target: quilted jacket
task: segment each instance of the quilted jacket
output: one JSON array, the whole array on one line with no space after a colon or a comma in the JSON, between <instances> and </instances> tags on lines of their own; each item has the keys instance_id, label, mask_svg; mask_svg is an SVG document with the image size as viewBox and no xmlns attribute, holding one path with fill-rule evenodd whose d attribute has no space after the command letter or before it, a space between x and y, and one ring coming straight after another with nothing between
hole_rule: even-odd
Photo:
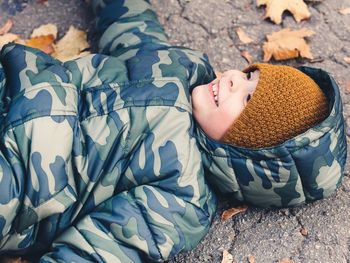
<instances>
[{"instance_id":1,"label":"quilted jacket","mask_svg":"<svg viewBox=\"0 0 350 263\"><path fill-rule=\"evenodd\" d=\"M337 85L327 73L317 69L301 68L319 84L330 100L330 115L325 121L306 132L278 146L266 149L250 150L220 143L207 137L193 121L190 94L194 87L211 81L216 77L204 53L170 45L148 2L143 0L93 0L92 4L98 19L97 30L101 35L98 54L63 63L35 49L13 44L4 47L0 55L0 132L0 253L25 254L35 253L40 255L39 262L160 262L173 257L179 252L192 249L208 231L215 211L216 199L205 178L216 188L235 199L262 206L288 206L326 197L340 185L346 157L346 145L340 97Z\"/></svg>"},{"instance_id":2,"label":"quilted jacket","mask_svg":"<svg viewBox=\"0 0 350 263\"><path fill-rule=\"evenodd\" d=\"M1 124L0 181L0 253L15 253L19 254L42 253L41 262L131 262L160 261L173 257L181 251L192 249L208 231L216 206L215 197L205 181L201 156L195 137L195 128L191 112L190 91L193 87L211 81L215 76L206 56L188 49L171 46L167 41L162 29L148 3L142 0L124 1L96 1L92 4L98 18L97 26L101 36L98 54L62 63L35 49L13 44L5 46L0 55Z\"/></svg>"}]
</instances>

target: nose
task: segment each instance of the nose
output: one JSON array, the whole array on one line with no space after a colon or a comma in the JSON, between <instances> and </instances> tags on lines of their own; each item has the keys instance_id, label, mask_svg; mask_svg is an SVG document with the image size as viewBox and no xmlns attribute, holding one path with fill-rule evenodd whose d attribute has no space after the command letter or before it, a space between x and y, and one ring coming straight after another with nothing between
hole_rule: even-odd
<instances>
[{"instance_id":1,"label":"nose","mask_svg":"<svg viewBox=\"0 0 350 263\"><path fill-rule=\"evenodd\" d=\"M232 70L231 69L230 74L225 75L224 74L220 80L220 85L228 87L228 89L232 92L236 92L239 88L241 86L245 86L245 82L247 81L245 73L242 72L237 70Z\"/></svg>"}]
</instances>

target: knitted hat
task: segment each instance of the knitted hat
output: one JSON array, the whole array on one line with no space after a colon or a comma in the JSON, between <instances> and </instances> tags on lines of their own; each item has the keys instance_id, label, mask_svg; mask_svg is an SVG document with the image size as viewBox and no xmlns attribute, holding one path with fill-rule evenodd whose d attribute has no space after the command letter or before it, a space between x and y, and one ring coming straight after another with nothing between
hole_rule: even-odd
<instances>
[{"instance_id":1,"label":"knitted hat","mask_svg":"<svg viewBox=\"0 0 350 263\"><path fill-rule=\"evenodd\" d=\"M255 91L247 104L245 109L225 134L222 140L224 142L243 147L254 148L270 147L281 143L297 135L302 133L326 118L328 114L328 103L324 94L317 84L308 76L300 71L292 67L266 64L254 64L243 71L248 72L258 68L260 72L259 80Z\"/></svg>"}]
</instances>

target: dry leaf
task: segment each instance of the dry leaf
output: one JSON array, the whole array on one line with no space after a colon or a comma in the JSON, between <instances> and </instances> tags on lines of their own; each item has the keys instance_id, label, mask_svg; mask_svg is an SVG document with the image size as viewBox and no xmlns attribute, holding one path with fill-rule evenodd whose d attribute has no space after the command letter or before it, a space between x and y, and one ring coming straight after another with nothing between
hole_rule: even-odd
<instances>
[{"instance_id":1,"label":"dry leaf","mask_svg":"<svg viewBox=\"0 0 350 263\"><path fill-rule=\"evenodd\" d=\"M3 263L28 263L30 262L26 260L22 260L22 258L20 257L15 257L17 258L4 256L0 258L0 262Z\"/></svg>"},{"instance_id":2,"label":"dry leaf","mask_svg":"<svg viewBox=\"0 0 350 263\"><path fill-rule=\"evenodd\" d=\"M277 24L280 24L282 20L282 15L285 10L286 10L290 11L297 22L299 22L302 20L307 19L311 17L311 13L309 11L307 5L302 1L304 0L257 0L257 6L266 5L266 11L265 18L269 18L274 22Z\"/></svg>"},{"instance_id":3,"label":"dry leaf","mask_svg":"<svg viewBox=\"0 0 350 263\"><path fill-rule=\"evenodd\" d=\"M349 81L347 81L346 86L346 90L349 94L350 92L350 79Z\"/></svg>"},{"instance_id":4,"label":"dry leaf","mask_svg":"<svg viewBox=\"0 0 350 263\"><path fill-rule=\"evenodd\" d=\"M224 250L223 253L223 258L221 262L222 263L233 263L233 256L226 250Z\"/></svg>"},{"instance_id":5,"label":"dry leaf","mask_svg":"<svg viewBox=\"0 0 350 263\"><path fill-rule=\"evenodd\" d=\"M221 220L224 221L231 218L236 215L240 213L245 212L247 210L248 206L239 206L241 207L237 207L229 209L223 212L222 217L221 215Z\"/></svg>"},{"instance_id":6,"label":"dry leaf","mask_svg":"<svg viewBox=\"0 0 350 263\"><path fill-rule=\"evenodd\" d=\"M215 72L216 78L221 79L222 73L217 71Z\"/></svg>"},{"instance_id":7,"label":"dry leaf","mask_svg":"<svg viewBox=\"0 0 350 263\"><path fill-rule=\"evenodd\" d=\"M251 263L255 263L255 259L254 256L250 256L252 255L248 256L248 262Z\"/></svg>"},{"instance_id":8,"label":"dry leaf","mask_svg":"<svg viewBox=\"0 0 350 263\"><path fill-rule=\"evenodd\" d=\"M3 35L9 32L11 29L13 25L13 21L12 19L8 19L4 26L0 28L0 35Z\"/></svg>"},{"instance_id":9,"label":"dry leaf","mask_svg":"<svg viewBox=\"0 0 350 263\"><path fill-rule=\"evenodd\" d=\"M344 57L345 62L349 64L350 64L350 57Z\"/></svg>"},{"instance_id":10,"label":"dry leaf","mask_svg":"<svg viewBox=\"0 0 350 263\"><path fill-rule=\"evenodd\" d=\"M350 7L348 8L346 8L338 10L339 13L343 15L345 15L350 14Z\"/></svg>"},{"instance_id":11,"label":"dry leaf","mask_svg":"<svg viewBox=\"0 0 350 263\"><path fill-rule=\"evenodd\" d=\"M6 34L1 36L0 37L0 49L5 45L9 43L18 41L19 40L19 36L15 34L9 33Z\"/></svg>"},{"instance_id":12,"label":"dry leaf","mask_svg":"<svg viewBox=\"0 0 350 263\"><path fill-rule=\"evenodd\" d=\"M247 51L242 51L241 54L242 57L245 58L248 63L251 64L253 63L253 58L249 52Z\"/></svg>"},{"instance_id":13,"label":"dry leaf","mask_svg":"<svg viewBox=\"0 0 350 263\"><path fill-rule=\"evenodd\" d=\"M50 23L41 26L33 30L31 37L32 38L49 35L53 35L55 40L57 37L58 30L56 25Z\"/></svg>"},{"instance_id":14,"label":"dry leaf","mask_svg":"<svg viewBox=\"0 0 350 263\"><path fill-rule=\"evenodd\" d=\"M301 30L292 31L288 28L284 29L266 36L269 42L265 42L263 46L264 54L264 63L270 60L272 56L276 60L284 60L300 56L306 58L312 59L313 56L308 45L304 39L304 37L308 37L314 34L314 32L305 28L299 29Z\"/></svg>"},{"instance_id":15,"label":"dry leaf","mask_svg":"<svg viewBox=\"0 0 350 263\"><path fill-rule=\"evenodd\" d=\"M301 234L306 237L307 235L308 237L308 230L305 228L301 228L300 231Z\"/></svg>"},{"instance_id":16,"label":"dry leaf","mask_svg":"<svg viewBox=\"0 0 350 263\"><path fill-rule=\"evenodd\" d=\"M36 37L26 40L26 45L30 47L37 48L48 54L52 54L54 51L53 44L54 40L54 36L52 35L44 35L46 36L42 36Z\"/></svg>"},{"instance_id":17,"label":"dry leaf","mask_svg":"<svg viewBox=\"0 0 350 263\"><path fill-rule=\"evenodd\" d=\"M253 39L252 39L244 32L242 28L238 28L237 27L236 32L241 42L244 42L242 43L247 44L253 42Z\"/></svg>"},{"instance_id":18,"label":"dry leaf","mask_svg":"<svg viewBox=\"0 0 350 263\"><path fill-rule=\"evenodd\" d=\"M84 50L90 47L87 41L87 37L85 32L77 29L73 26L71 26L65 36L60 40L57 43L54 47L55 51L53 55L56 58L64 62L68 60L73 59L80 56L83 50Z\"/></svg>"},{"instance_id":19,"label":"dry leaf","mask_svg":"<svg viewBox=\"0 0 350 263\"><path fill-rule=\"evenodd\" d=\"M44 6L49 6L48 0L38 0L38 3L41 4L46 5Z\"/></svg>"},{"instance_id":20,"label":"dry leaf","mask_svg":"<svg viewBox=\"0 0 350 263\"><path fill-rule=\"evenodd\" d=\"M294 263L294 261L289 259L290 258L284 258L280 260L279 263Z\"/></svg>"}]
</instances>

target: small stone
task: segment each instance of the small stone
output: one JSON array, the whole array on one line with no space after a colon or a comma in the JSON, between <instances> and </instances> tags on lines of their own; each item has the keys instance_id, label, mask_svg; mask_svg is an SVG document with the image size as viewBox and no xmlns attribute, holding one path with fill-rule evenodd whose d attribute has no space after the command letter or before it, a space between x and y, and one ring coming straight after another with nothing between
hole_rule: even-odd
<instances>
[{"instance_id":1,"label":"small stone","mask_svg":"<svg viewBox=\"0 0 350 263\"><path fill-rule=\"evenodd\" d=\"M300 229L300 233L304 236L306 236L304 237L308 236L308 230L307 229L303 227L303 228Z\"/></svg>"}]
</instances>

